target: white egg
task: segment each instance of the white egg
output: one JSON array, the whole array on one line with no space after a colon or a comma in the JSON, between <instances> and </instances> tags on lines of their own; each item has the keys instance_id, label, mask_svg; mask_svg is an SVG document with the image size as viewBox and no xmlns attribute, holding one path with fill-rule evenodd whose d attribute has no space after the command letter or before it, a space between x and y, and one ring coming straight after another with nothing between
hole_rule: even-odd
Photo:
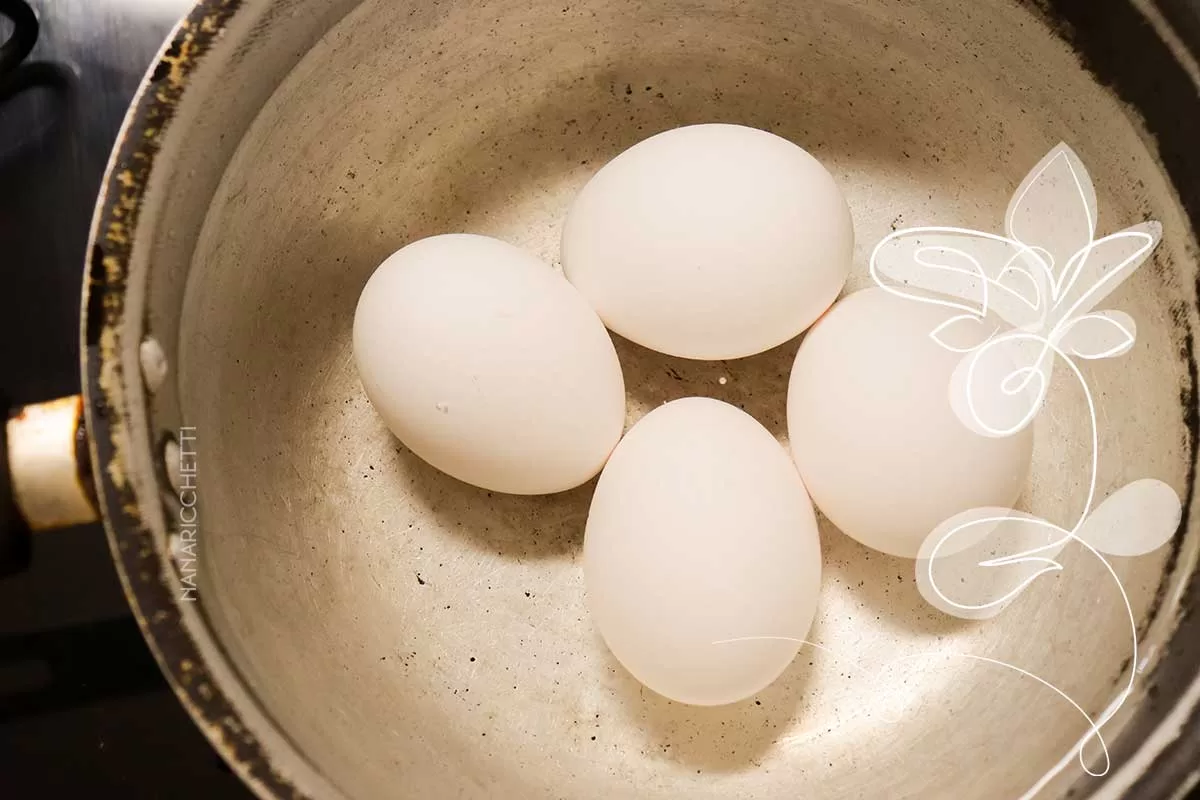
<instances>
[{"instance_id":1,"label":"white egg","mask_svg":"<svg viewBox=\"0 0 1200 800\"><path fill-rule=\"evenodd\" d=\"M587 521L583 558L588 607L609 649L631 674L653 691L680 702L699 705L727 704L749 697L773 682L793 659L815 616L821 573L821 554L814 512L803 485L785 449L754 419L733 406L708 398L686 398L660 406L637 423L616 448L597 485Z\"/></svg>"},{"instance_id":2,"label":"white egg","mask_svg":"<svg viewBox=\"0 0 1200 800\"><path fill-rule=\"evenodd\" d=\"M946 519L965 510L986 506L1011 507L1023 489L1031 458L1032 428L1002 439L974 432L961 421L951 405L951 380L964 355L945 349L928 335L957 311L896 296L878 287L852 294L838 303L809 331L799 349L791 375L787 403L788 431L794 458L815 505L844 532L871 548L902 557L916 558L923 540ZM982 379L998 385L1005 375L998 372Z\"/></svg>"},{"instance_id":3,"label":"white egg","mask_svg":"<svg viewBox=\"0 0 1200 800\"><path fill-rule=\"evenodd\" d=\"M705 124L671 130L642 141L605 165L585 186L572 205L564 229L562 256L565 274L581 290L611 330L646 347L675 356L708 360L744 357L775 347L802 332L833 302L847 278L853 247L853 228L848 207L832 176L816 159L791 142L768 132L730 124Z\"/></svg>"},{"instance_id":4,"label":"white egg","mask_svg":"<svg viewBox=\"0 0 1200 800\"><path fill-rule=\"evenodd\" d=\"M390 430L416 454L445 473L482 488L517 494L551 493L577 486L598 473L622 433L625 411L623 377L610 336L586 301L563 276L530 254L501 241L481 236L459 234L430 237L410 244L386 259L369 279L360 298L354 319L353 348L359 375L370 400Z\"/></svg>"}]
</instances>

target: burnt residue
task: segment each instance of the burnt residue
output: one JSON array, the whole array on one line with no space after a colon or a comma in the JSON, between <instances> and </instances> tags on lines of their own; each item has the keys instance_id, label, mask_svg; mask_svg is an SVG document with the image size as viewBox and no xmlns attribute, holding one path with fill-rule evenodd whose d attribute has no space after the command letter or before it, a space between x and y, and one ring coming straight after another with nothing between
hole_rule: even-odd
<instances>
[{"instance_id":1,"label":"burnt residue","mask_svg":"<svg viewBox=\"0 0 1200 800\"><path fill-rule=\"evenodd\" d=\"M85 322L84 330L85 336L84 346L90 348L98 345L105 320L103 306L105 276L103 267L104 253L99 244L94 244L88 260L88 266L86 274L87 285L87 302L84 310Z\"/></svg>"},{"instance_id":2,"label":"burnt residue","mask_svg":"<svg viewBox=\"0 0 1200 800\"><path fill-rule=\"evenodd\" d=\"M93 440L115 560L120 563L130 603L147 638L185 705L225 758L274 797L301 797L300 792L269 765L260 743L242 725L232 704L214 681L187 630L181 624L173 590L161 581L164 564L137 512L131 485L116 486L107 467L116 459L112 436L120 416L121 398L107 397L98 389L102 368L119 369L118 352L102 352L99 344L106 333L117 342L132 240L148 176L158 153L160 133L172 117L191 69L220 35L240 5L240 0L202 0L185 22L152 74L149 89L135 108L108 176L88 267L88 297L85 309L86 371L93 411ZM1038 0L1049 18L1060 20L1060 28L1099 79L1141 112L1195 227L1200 209L1200 159L1194 159L1195 143L1200 140L1200 113L1195 87L1144 19L1126 0ZM1144 709L1123 741L1142 741L1144 732L1154 727L1163 706L1193 674L1200 642L1200 621L1193 615L1154 677L1159 699ZM1131 796L1148 799L1167 795L1182 763L1192 767L1200 724L1193 724L1191 738L1168 754L1154 775L1149 775ZM1189 461L1194 463L1197 423L1195 405L1196 370L1191 333L1184 328L1190 385L1180 399L1189 430ZM1180 19L1200 20L1185 0L1158 0ZM1192 503L1193 472L1185 502ZM1176 22L1181 33L1190 29Z\"/></svg>"},{"instance_id":3,"label":"burnt residue","mask_svg":"<svg viewBox=\"0 0 1200 800\"><path fill-rule=\"evenodd\" d=\"M1140 114L1157 147L1158 154L1195 232L1200 229L1200 159L1195 156L1200 136L1200 94L1191 77L1144 14L1128 0L1032 0L1046 18L1075 49L1083 63L1099 81ZM1163 655L1145 678L1145 686L1152 687L1112 749L1113 764L1120 768L1162 722L1183 691L1196 679L1200 660L1200 616L1191 613L1200 597L1200 579L1193 573L1182 597L1177 630ZM1181 781L1193 770L1200 750L1200 714L1193 708L1178 737L1148 764L1124 797L1148 800L1177 796ZM1188 322L1200 310L1179 308L1172 315L1180 347L1179 356L1187 371L1187 380L1179 395L1181 414L1187 430L1188 475L1182 524L1189 520L1197 475L1196 453L1200 416L1197 410L1197 372L1193 333ZM1192 0L1153 0L1152 4L1194 56L1200 52L1200 6ZM1173 539L1165 566L1168 577L1178 567L1184 537L1182 529ZM1162 612L1168 586L1164 580L1155 598L1149 616ZM1086 778L1075 787L1083 795L1090 794L1100 781Z\"/></svg>"},{"instance_id":4,"label":"burnt residue","mask_svg":"<svg viewBox=\"0 0 1200 800\"><path fill-rule=\"evenodd\" d=\"M1184 543L1186 530L1191 515L1190 510L1194 501L1197 476L1197 465L1196 460L1198 431L1200 431L1200 411L1197 407L1197 365L1194 352L1193 338L1189 330L1182 337L1179 356L1186 366L1190 381L1180 389L1179 400L1187 435L1187 451L1189 458L1187 473L1185 495L1182 499L1182 510L1180 526L1170 543L1170 549L1163 567L1164 575L1171 576L1177 568ZM1161 608L1167 593L1168 585L1165 579L1159 586L1153 599L1148 616L1153 617ZM1200 298L1200 282L1195 288Z\"/></svg>"},{"instance_id":5,"label":"burnt residue","mask_svg":"<svg viewBox=\"0 0 1200 800\"><path fill-rule=\"evenodd\" d=\"M1162 568L1164 578L1157 588L1138 631L1139 638L1144 634L1149 624L1158 614L1162 608L1170 587L1169 580L1177 568L1184 544L1191 508L1194 501L1197 472L1197 447L1200 428L1200 411L1197 407L1197 365L1194 352L1194 339L1188 324L1189 314L1180 302L1172 309L1171 318L1180 339L1178 358L1185 365L1188 381L1180 388L1179 399L1181 414L1187 437L1185 450L1188 454L1188 461L1180 525L1168 545L1169 549ZM1200 283L1196 289L1200 298Z\"/></svg>"},{"instance_id":6,"label":"burnt residue","mask_svg":"<svg viewBox=\"0 0 1200 800\"><path fill-rule=\"evenodd\" d=\"M124 465L117 450L123 415L109 411L124 407L115 379L120 377L120 332L125 311L124 296L134 236L146 187L161 146L161 136L172 118L194 67L213 46L241 5L241 0L201 0L181 23L138 103L132 108L103 187L88 262L84 311L85 381L91 406L90 431L99 487L106 510L111 552L123 575L127 598L141 629L181 701L220 754L266 796L301 799L304 795L271 765L259 740L241 723L238 713L207 667L192 636L182 624L174 588L164 582L164 559L153 543L152 533L139 517L137 501L130 482L113 478L123 474Z\"/></svg>"},{"instance_id":7,"label":"burnt residue","mask_svg":"<svg viewBox=\"0 0 1200 800\"><path fill-rule=\"evenodd\" d=\"M163 56L156 65L149 79L151 83L158 83L169 77L173 68L184 54L184 41L176 37L169 45Z\"/></svg>"},{"instance_id":8,"label":"burnt residue","mask_svg":"<svg viewBox=\"0 0 1200 800\"><path fill-rule=\"evenodd\" d=\"M81 395L77 400L76 415L76 428L74 436L74 457L76 468L76 478L83 493L94 510L99 513L99 506L89 450L88 451L89 440L87 430L84 401Z\"/></svg>"},{"instance_id":9,"label":"burnt residue","mask_svg":"<svg viewBox=\"0 0 1200 800\"><path fill-rule=\"evenodd\" d=\"M1200 111L1196 85L1147 19L1129 0L1037 0L1037 4L1047 12L1047 18L1073 47L1088 70L1142 116L1149 131L1157 141L1160 158L1195 229L1200 229L1200 159L1195 157L1196 144L1200 139ZM1200 10L1193 4L1160 0L1155 5L1171 9L1182 34L1184 18L1190 19L1200 31ZM1200 39L1193 38L1188 44L1193 54L1200 52Z\"/></svg>"},{"instance_id":10,"label":"burnt residue","mask_svg":"<svg viewBox=\"0 0 1200 800\"><path fill-rule=\"evenodd\" d=\"M152 83L156 83L164 79L169 72L170 68L170 63L166 61L160 60L156 65L154 70L150 76L150 80Z\"/></svg>"}]
</instances>

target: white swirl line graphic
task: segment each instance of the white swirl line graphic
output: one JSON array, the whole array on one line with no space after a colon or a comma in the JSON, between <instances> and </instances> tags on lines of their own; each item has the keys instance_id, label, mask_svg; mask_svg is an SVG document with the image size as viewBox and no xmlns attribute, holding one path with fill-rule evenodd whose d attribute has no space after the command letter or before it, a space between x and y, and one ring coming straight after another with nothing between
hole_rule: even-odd
<instances>
[{"instance_id":1,"label":"white swirl line graphic","mask_svg":"<svg viewBox=\"0 0 1200 800\"><path fill-rule=\"evenodd\" d=\"M1092 310L1147 259L1161 237L1161 225L1149 221L1096 240L1097 206L1092 180L1076 154L1063 143L1051 150L1018 186L1004 216L1005 236L950 225L898 229L881 240L871 252L869 270L874 283L894 295L958 312L928 333L942 348L964 355L965 381L951 384L951 404L963 424L980 435L1006 438L1028 427L1044 405L1056 356L1067 364L1084 393L1089 417L1091 454L1087 495L1082 511L1070 529L1013 509L970 509L943 522L927 536L917 563L918 588L928 601L942 611L971 620L996 615L1040 576L1064 570L1055 557L1069 542L1077 542L1098 559L1117 586L1129 620L1133 665L1140 665L1136 617L1124 586L1105 554L1131 556L1153 551L1174 536L1182 516L1178 494L1163 482L1146 478L1127 484L1096 505L1099 464L1099 431L1094 397L1074 358L1093 360L1117 357L1132 348L1137 334L1132 319L1124 312ZM966 653L928 653L898 658L884 664L936 655L993 664L1031 679L1057 693L1087 720L1088 730L1069 751L1018 800L1031 800L1075 758L1084 772L1097 778L1107 774L1112 761L1101 730L1134 691L1137 669L1131 669L1127 684L1095 720L1062 689L1034 673L997 659ZM933 566L964 552L969 556L977 590L982 586L982 602L963 603L949 597L940 588ZM995 541L997 532L1049 534L1050 541L1006 555L985 557L987 537ZM990 385L980 380L979 364L987 357L1009 358L1014 366L1003 378ZM951 538L981 530L983 539L967 539L966 550L942 553ZM1101 748L1103 766L1095 771L1087 763L1084 750L1093 739ZM713 642L718 645L755 639L780 639L807 644L837 655L827 647L788 637L754 636ZM990 392L991 409L1008 411L1006 420L988 418L980 404L982 392ZM981 341L965 345L952 342L951 333L968 328ZM1024 292L1007 284L1019 278Z\"/></svg>"},{"instance_id":2,"label":"white swirl line graphic","mask_svg":"<svg viewBox=\"0 0 1200 800\"><path fill-rule=\"evenodd\" d=\"M1136 334L1118 312L1087 313L1140 265L1156 245L1162 229L1154 222L1096 239L1095 191L1080 160L1066 145L1058 145L1025 178L1005 213L1006 237L952 226L900 230L883 239L871 253L870 274L877 285L899 296L967 312L938 326L930 335L944 348L968 354L965 388L966 426L991 436L1010 436L1030 425L1044 403L1055 355L1065 362L1082 388L1088 407L1091 444L1090 474L1084 507L1070 531L1043 519L1002 514L965 514L970 518L938 533L932 549L922 553L928 586L943 610L963 612L998 612L1040 576L1063 569L1054 558L1069 541L1079 542L1101 562L1117 586L1129 620L1133 664L1139 663L1136 619L1128 595L1108 559L1080 535L1094 508L1099 470L1099 434L1095 401L1085 378L1071 356L1096 359L1118 356L1130 349ZM979 603L963 604L944 594L933 571L945 544L956 535L980 525L1001 527L1015 521L1058 534L1047 544L976 563L984 569L1018 565L1037 569L1003 593ZM1017 365L1028 352L1023 343L1038 345L1033 363L1015 368L997 386L1005 398L1030 400L1022 415L1005 425L995 425L982 414L976 396L981 390L976 367L995 348L1007 349ZM1107 774L1112 762L1100 728L1116 714L1135 687L1136 672L1131 669L1127 685L1096 721L1056 685L1014 665L980 656L957 654L1002 666L1034 679L1063 697L1088 720L1089 730L1074 749L1082 770L1097 777ZM1010 307L999 312L1013 329L989 334L983 343L968 347L951 346L944 338L945 329L966 317L982 322L993 312L990 288L999 288L1017 299L1038 315L1030 319ZM961 256L972 262L975 281L956 286L934 276L915 274L901 262L888 265L891 245L917 238L910 259L921 267L937 265L925 255L930 249ZM1082 208L1085 234L1075 239L1069 225L1060 225L1055 215L1068 216ZM1093 738L1103 751L1103 768L1094 772L1086 762L1084 749ZM1021 798L1034 797L1070 761L1070 752ZM997 244L1009 253L993 279L983 265ZM1004 285L1004 280L1018 274L1031 286L1032 299ZM1142 487L1131 484L1105 501L1136 499L1144 494ZM950 237L957 246L924 244L930 238ZM1076 285L1084 285L1098 267L1099 273L1085 291L1075 296ZM913 286L954 298L944 299L913 292ZM1065 199L1058 187L1066 183L1075 196ZM1164 542L1175 531L1151 531ZM1103 344L1114 330L1118 334L1116 344ZM1105 257L1115 248L1119 254L1115 264ZM965 252L967 246L978 248L980 258ZM887 278L901 278L903 288L891 284ZM1089 347L1088 338L1100 338L1100 346ZM1058 275L1053 274L1056 263L1066 263ZM1131 253L1123 247L1134 242Z\"/></svg>"},{"instance_id":3,"label":"white swirl line graphic","mask_svg":"<svg viewBox=\"0 0 1200 800\"><path fill-rule=\"evenodd\" d=\"M1105 766L1102 772L1092 772L1086 764L1082 764L1084 770L1094 777L1104 776L1109 767L1109 756L1099 728L1111 715L1103 716L1099 722L1093 720L1089 714L1064 691L1035 674L1004 661L974 654L951 652L928 652L901 656L885 661L869 674L871 678L878 678L891 667L902 662L934 657L959 659L979 662L1001 667L1033 680L1053 691L1072 706L1088 724L1089 732L1080 742L1081 749L1091 737L1097 739L1103 750ZM786 641L809 646L828 653L837 658L847 658L859 668L863 668L862 661L854 658L853 654L841 653L809 640L783 636L746 636L714 641L715 646L750 641ZM1033 797L1052 778L1048 777L1023 795L1021 800ZM1129 693L1122 692L1122 699ZM889 720L894 723L899 720Z\"/></svg>"}]
</instances>

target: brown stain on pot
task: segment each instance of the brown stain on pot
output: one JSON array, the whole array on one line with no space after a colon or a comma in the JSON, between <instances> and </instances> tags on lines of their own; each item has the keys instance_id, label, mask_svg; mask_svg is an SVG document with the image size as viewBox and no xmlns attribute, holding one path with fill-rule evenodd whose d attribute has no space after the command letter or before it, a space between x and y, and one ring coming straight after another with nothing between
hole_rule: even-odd
<instances>
[{"instance_id":1,"label":"brown stain on pot","mask_svg":"<svg viewBox=\"0 0 1200 800\"><path fill-rule=\"evenodd\" d=\"M1158 156L1195 231L1200 231L1200 159L1195 158L1195 145L1200 139L1200 110L1194 80L1162 41L1149 20L1132 3L1121 0L1035 0L1044 17L1075 50L1086 69L1140 115L1144 125L1156 142ZM1195 677L1195 633L1200 625L1193 612L1200 601L1200 576L1193 573L1173 612L1177 631L1170 642L1174 658L1168 664L1161 653L1144 677L1148 699L1125 731L1113 754L1119 763L1132 741L1143 741L1154 728L1156 718L1166 713L1163 686L1181 692ZM1200 441L1200 412L1197 408L1198 373L1193 333L1188 323L1188 308L1173 308L1172 323L1179 345L1179 359L1186 365L1189 381L1179 392L1180 411L1187 430L1188 468L1181 526L1172 540L1164 571L1168 579L1180 565L1186 528L1195 499L1197 446ZM1187 725L1130 790L1130 797L1164 796L1176 790L1200 746L1200 713L1195 712ZM1160 0L1155 9L1176 23L1185 19L1200 25L1200 16L1176 0ZM1152 619L1162 612L1170 586L1165 578L1160 584L1145 619ZM1185 257L1198 262L1200 253L1190 246ZM1189 99L1191 111L1180 103L1181 97ZM1193 289L1200 298L1200 279ZM1198 44L1192 36L1193 55Z\"/></svg>"},{"instance_id":2,"label":"brown stain on pot","mask_svg":"<svg viewBox=\"0 0 1200 800\"><path fill-rule=\"evenodd\" d=\"M279 798L302 798L300 792L268 762L260 743L242 726L228 697L220 690L199 655L198 648L182 624L171 588L163 581L165 566L139 511L126 470L126 420L119 411L125 406L121 360L121 328L124 323L127 270L143 198L164 134L192 72L241 5L241 0L204 0L178 25L172 40L132 107L122 135L115 146L116 157L98 203L102 211L91 238L84 291L83 362L93 462L102 466L100 497L113 556L123 567L119 571L126 597L146 640L178 698L224 759L246 780L264 793Z\"/></svg>"},{"instance_id":3,"label":"brown stain on pot","mask_svg":"<svg viewBox=\"0 0 1200 800\"><path fill-rule=\"evenodd\" d=\"M123 585L138 622L181 702L229 762L275 797L301 797L301 793L269 764L260 744L241 724L231 703L215 684L192 639L182 625L170 588L162 579L165 566L138 511L136 500L122 465L127 463L123 392L120 331L125 311L123 300L129 260L143 196L163 136L191 72L241 4L239 0L202 2L182 24L132 112L133 117L117 147L118 158L101 199L103 213L93 239L86 294L85 383L89 384L95 435L93 457L105 467L103 493L114 556L122 563ZM1193 455L1196 441L1195 392L1193 387L1180 396L1187 410ZM1184 326L1190 374L1195 387L1195 370L1190 333ZM1189 504L1195 476L1194 465L1187 492ZM131 586L125 576L139 576L138 586Z\"/></svg>"}]
</instances>

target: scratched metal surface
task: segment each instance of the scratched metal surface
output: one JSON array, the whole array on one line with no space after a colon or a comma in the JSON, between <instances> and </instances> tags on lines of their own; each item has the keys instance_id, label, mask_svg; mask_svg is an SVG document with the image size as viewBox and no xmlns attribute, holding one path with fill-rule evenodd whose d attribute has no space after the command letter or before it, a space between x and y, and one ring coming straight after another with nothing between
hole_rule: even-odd
<instances>
[{"instance_id":1,"label":"scratched metal surface","mask_svg":"<svg viewBox=\"0 0 1200 800\"><path fill-rule=\"evenodd\" d=\"M361 283L382 257L410 238L451 229L500 235L553 260L564 205L598 163L656 129L721 117L779 131L814 150L844 183L860 230L858 287L866 248L894 225L942 221L993 229L1018 178L1062 136L1080 151L1099 187L1105 227L1154 215L1172 232L1155 262L1121 290L1120 305L1139 319L1139 349L1117 368L1095 367L1105 428L1100 486L1151 474L1186 492L1188 429L1178 400L1188 374L1179 354L1178 307L1195 323L1187 222L1134 121L1036 17L1011 3L901 2L753 5L730 12L717 4L627 6L599 1L555 10L515 0L453 5L364 4L318 42L251 123L212 200L176 201L131 267L134 308L147 299L137 280L155 265L150 312L176 359L177 393L154 399L157 425L195 424L204 464L201 594L211 629L262 712L249 726L302 786L312 787L296 755L349 797L779 797L801 785L810 797L1016 797L1067 751L1086 728L1076 713L1033 683L954 662L955 650L1008 660L1050 676L1094 713L1105 706L1128 664L1129 640L1106 575L1078 558L993 624L962 626L928 611L905 576L911 565L867 552L830 529L825 531L827 578L815 638L836 653L815 652L754 701L722 709L684 709L646 694L613 663L586 620L576 560L589 489L543 499L493 497L440 476L389 439L362 395L349 360L349 322ZM724 366L678 362L620 343L634 418L662 400L693 392L730 399L782 433L782 385L794 346ZM1029 507L1050 518L1066 518L1080 502L1085 437L1080 398L1062 390L1040 424ZM1181 585L1161 553L1117 566L1141 618ZM210 117L197 113L170 162L179 171L197 143L217 147ZM289 21L255 29L256 46L275 55L288 46ZM921 652L944 656L873 680L867 667ZM1147 620L1146 644L1156 648L1171 625L1169 613ZM190 265L181 321L162 286L179 286ZM246 49L235 50L228 69L244 76ZM149 502L141 509L157 527L164 513ZM1067 773L1048 796L1061 796L1074 776Z\"/></svg>"},{"instance_id":2,"label":"scratched metal surface","mask_svg":"<svg viewBox=\"0 0 1200 800\"><path fill-rule=\"evenodd\" d=\"M270 240L263 246L279 252L264 262L283 275L285 296L314 320L315 333L289 328L275 355L302 348L284 379L263 360L246 367L273 400L322 410L294 428L258 415L261 399L238 385L232 406L190 412L220 430L244 431L249 424L266 432L251 438L250 463L238 466L245 454L218 445L206 454L208 481L222 472L205 507L217 532L242 530L232 501L254 503L269 484L285 493L253 514L265 523L238 548L225 539L226 551L213 559L226 575L207 576L209 603L228 647L268 710L302 746L305 755L358 796L395 796L397 784L418 791L429 780L430 796L539 796L551 781L563 781L562 760L574 765L566 791L623 793L616 774L597 774L615 763L620 770L651 770L660 778L645 790L676 797L697 766L696 786L710 792L753 790L747 773L776 770L782 751L784 772L806 758L818 774L824 771L819 752L838 740L820 727L865 693L823 688L841 664L800 665L786 684L745 709L683 714L636 691L602 655L595 640L579 636L587 621L571 615L579 590L572 565L587 490L543 503L495 501L446 481L404 454L361 444L387 440L354 394L355 384L344 363L345 334L335 317L389 239L371 229L361 242L327 247ZM172 796L227 796L235 788L227 773L210 783L193 735L170 695L161 690L131 620L126 619L94 527L45 542L34 573L0 588L3 655L55 652L73 689L57 699L89 704L84 715L59 704L52 713L23 697L14 704L3 692L15 684L0 682L0 756L6 788L77 791L86 780L88 789L151 797L160 787L142 782L153 767L170 772ZM38 141L3 150L14 140L0 131L0 179L25 191L2 194L0 266L5 277L25 282L25 294L0 292L0 321L23 337L45 335L46 348L2 348L0 364L18 398L32 400L76 390L76 327L59 323L77 310L77 273L92 193L124 103L157 43L156 29L168 27L179 4L133 0L85 3L60 1L40 9L50 35L34 55L77 66L88 96L67 100L44 91L0 111L0 126L17 116L34 121ZM495 110L448 125L451 142L435 159L434 178L447 175L450 186L467 194L483 189L482 198L468 203L435 181L424 184L442 207L417 225L467 224L465 210L492 213L477 229L503 235L553 256L554 218L583 174L559 156L583 152L600 158L636 132L616 124L583 145L571 145L564 105L521 129L522 135L550 134L551 163L565 169L553 175L521 175L529 164L483 179L491 157L527 155L488 140L484 158L471 159L472 127L481 120L500 128L509 118ZM892 585L891 558L877 564L867 587L861 562L868 557L827 530L834 585L825 587L833 601L819 630L861 649L848 633L865 620L863 638L880 634L869 615L900 624L919 646L946 635L934 619L921 621L903 587ZM294 221L309 221L323 236L348 231L386 209L414 202L410 195L387 196L414 175L376 162L360 142L348 155L372 173L349 187L334 173L304 179L333 215L313 214L315 201L301 204ZM202 324L201 334L183 349L194 367L188 400L212 396L207 379L237 377L239 368L202 351L223 340L220 330L280 287L265 269L249 283L258 293ZM714 375L696 366L650 356L624 344L621 353L643 381L633 399L636 412L679 392L715 394ZM727 399L744 404L776 429L783 429L769 389L786 369L790 353L781 350L733 371ZM322 277L317 286L336 290L316 303L304 290L315 288L287 272L281 257L293 245L347 266L349 274ZM623 79L631 87L647 77L661 88L662 63L608 72L612 85L567 94L572 101L620 109ZM857 753L870 750L871 766L894 755L895 745L879 739L906 735L911 728L883 729L867 717L841 767L862 769ZM945 699L944 681L961 683L967 699L987 686L968 675L943 674L935 686L920 685L896 696L900 706L925 695ZM825 153L851 183L859 176L880 181L880 165L840 161L836 145L825 142ZM884 182L903 206L941 213L962 203L920 205L920 188ZM245 180L263 197L274 182L292 190L281 165L269 164ZM871 224L883 231L894 198L880 198L875 207L865 186L855 186ZM1102 630L1096 641L1055 639L1102 664L1112 648ZM681 110L635 107L642 118L667 124L709 107L701 103ZM393 92L350 118L386 123L389 109L405 105ZM745 76L717 68L701 86L737 95ZM284 151L280 159L312 171L329 166L330 153ZM85 122L85 132L54 139L56 107L70 107L72 120ZM228 290L236 264L227 259L198 295ZM1126 433L1146 412L1147 404L1129 402L1115 415L1117 428ZM921 176L931 188L949 176L930 165L930 147L917 148ZM1132 382L1155 377L1142 372L1108 386L1122 404L1129 400ZM337 497L380 501L357 513L320 496L331 492ZM971 200L971 214L996 204L1001 193L994 185ZM850 786L845 796L883 796L882 783ZM531 682L549 709L512 697ZM308 135L342 134L345 129L326 117ZM297 536L310 537L323 556L308 556L295 546ZM46 635L10 636L10 632L42 625L59 628ZM1122 449L1145 445L1123 432L1108 443ZM524 199L507 205L491 195L515 188ZM985 774L972 773L972 788L999 789ZM270 628L282 612L291 623L281 640ZM1056 410L1055 430L1070 426L1070 406ZM257 131L266 141L283 134L275 120ZM339 670L352 670L368 688L350 688ZM1165 286L1143 285L1140 292L1180 292L1168 279ZM1003 155L1015 168L1035 147ZM1137 574L1151 585L1157 564L1148 561ZM299 101L290 112L297 121L314 121ZM454 34L463 20L450 16L439 29ZM317 95L343 87L337 71ZM1135 206L1109 196L1110 208L1133 212ZM836 776L814 792L842 792ZM1171 201L1155 186L1149 208ZM406 735L413 749L397 756L393 748ZM1040 701L1035 695L1016 695L1019 708ZM1134 305L1153 318L1154 303L1140 299ZM509 767L490 769L487 763L507 754ZM599 689L590 695L580 687L599 676ZM758 124L791 126L765 113ZM952 723L971 712L970 703L947 718ZM349 534L334 531L339 519L352 521ZM4 677L29 678L21 663ZM98 650L105 654L94 671L86 666ZM811 772L788 786L812 786ZM338 205L352 191L369 197ZM92 625L87 620L110 615L112 624ZM252 619L265 601L267 621ZM391 762L408 759L413 767L402 771ZM939 735L932 725L918 731L927 738ZM739 97L749 115L763 112ZM1063 718L1053 715L1049 728L1060 729ZM283 455L272 450L281 440L289 447ZM290 320L274 313L263 324ZM191 313L202 316L212 309L202 304ZM68 294L56 290L56 281L71 286ZM937 744L921 750L932 761ZM792 84L766 82L768 91ZM545 657L560 654L552 670ZM38 272L16 267L37 262ZM313 472L316 458L329 461ZM320 624L315 640L310 619ZM68 759L72 770L55 769ZM1013 136L1039 136L1023 129ZM77 741L89 749L68 750ZM1134 175L1147 166L1126 167Z\"/></svg>"},{"instance_id":3,"label":"scratched metal surface","mask_svg":"<svg viewBox=\"0 0 1200 800\"><path fill-rule=\"evenodd\" d=\"M46 534L36 540L30 570L0 581L0 794L11 797L93 795L135 797L159 796L169 782L171 797L249 796L198 733L163 679L126 604L99 524ZM79 298L87 234L101 177L125 109L163 37L189 3L169 0L33 0L41 25L36 47L13 78L26 87L0 104L0 373L0 390L18 404L79 392Z\"/></svg>"}]
</instances>

